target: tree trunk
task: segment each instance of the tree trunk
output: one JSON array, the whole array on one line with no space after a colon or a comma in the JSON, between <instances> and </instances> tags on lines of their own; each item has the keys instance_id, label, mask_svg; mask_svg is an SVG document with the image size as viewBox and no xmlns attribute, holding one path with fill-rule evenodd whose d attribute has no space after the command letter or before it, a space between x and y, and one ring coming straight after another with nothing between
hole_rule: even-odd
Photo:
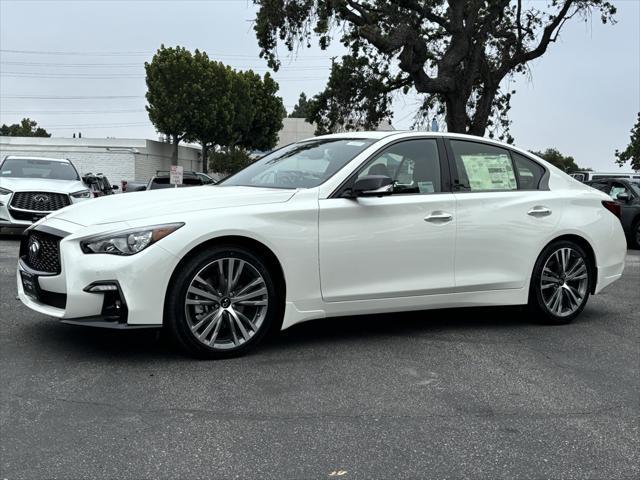
<instances>
[{"instance_id":1,"label":"tree trunk","mask_svg":"<svg viewBox=\"0 0 640 480\"><path fill-rule=\"evenodd\" d=\"M172 139L173 141L173 150L171 160L172 165L178 165L178 160L179 142L180 140L178 135L173 135Z\"/></svg>"},{"instance_id":2,"label":"tree trunk","mask_svg":"<svg viewBox=\"0 0 640 480\"><path fill-rule=\"evenodd\" d=\"M202 143L202 172L206 174L208 173L208 159L209 145L206 143Z\"/></svg>"},{"instance_id":3,"label":"tree trunk","mask_svg":"<svg viewBox=\"0 0 640 480\"><path fill-rule=\"evenodd\" d=\"M467 133L467 119L466 104L467 98L463 98L463 96L459 94L448 94L445 98L447 128L448 132L455 133Z\"/></svg>"}]
</instances>

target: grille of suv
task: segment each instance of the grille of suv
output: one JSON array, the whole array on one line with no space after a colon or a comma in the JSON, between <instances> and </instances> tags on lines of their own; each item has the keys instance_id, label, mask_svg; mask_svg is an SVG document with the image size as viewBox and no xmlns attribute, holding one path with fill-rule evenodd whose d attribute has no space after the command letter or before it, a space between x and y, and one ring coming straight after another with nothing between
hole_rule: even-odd
<instances>
[{"instance_id":1,"label":"grille of suv","mask_svg":"<svg viewBox=\"0 0 640 480\"><path fill-rule=\"evenodd\" d=\"M15 192L12 198L10 206L17 209L27 210L39 212L47 212L57 210L71 204L69 196L65 194L45 192Z\"/></svg>"},{"instance_id":2,"label":"grille of suv","mask_svg":"<svg viewBox=\"0 0 640 480\"><path fill-rule=\"evenodd\" d=\"M34 230L29 232L29 235L25 242L23 250L24 260L29 267L37 271L57 274L61 272L59 248L60 237Z\"/></svg>"}]
</instances>

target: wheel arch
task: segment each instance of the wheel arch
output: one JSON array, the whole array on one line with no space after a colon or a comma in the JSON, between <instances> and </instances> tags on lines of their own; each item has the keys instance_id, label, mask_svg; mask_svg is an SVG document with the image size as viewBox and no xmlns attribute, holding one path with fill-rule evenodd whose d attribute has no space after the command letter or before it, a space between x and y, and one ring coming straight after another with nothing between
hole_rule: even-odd
<instances>
[{"instance_id":1,"label":"wheel arch","mask_svg":"<svg viewBox=\"0 0 640 480\"><path fill-rule=\"evenodd\" d=\"M281 263L273 251L263 243L250 237L239 235L225 235L209 239L195 246L183 256L174 268L166 288L164 303L166 312L166 304L168 297L168 292L173 284L175 276L186 262L195 255L205 250L215 247L226 245L246 248L266 262L269 268L273 273L276 284L276 288L280 295L281 303L284 307L286 296L286 279L284 274L284 270ZM274 327L279 330L279 325Z\"/></svg>"},{"instance_id":2,"label":"wheel arch","mask_svg":"<svg viewBox=\"0 0 640 480\"><path fill-rule=\"evenodd\" d=\"M594 295L597 282L597 278L598 272L595 252L589 241L577 234L565 234L556 237L543 246L539 253L538 258L546 248L553 243L560 241L571 241L577 244L583 248L587 254L589 261L590 275L591 281L590 279L589 292Z\"/></svg>"}]
</instances>

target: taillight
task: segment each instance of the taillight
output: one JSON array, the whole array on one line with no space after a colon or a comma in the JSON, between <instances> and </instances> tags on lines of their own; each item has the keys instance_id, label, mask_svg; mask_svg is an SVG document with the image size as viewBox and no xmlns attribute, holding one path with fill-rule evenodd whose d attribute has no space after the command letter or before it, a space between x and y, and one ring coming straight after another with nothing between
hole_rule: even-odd
<instances>
[{"instance_id":1,"label":"taillight","mask_svg":"<svg viewBox=\"0 0 640 480\"><path fill-rule=\"evenodd\" d=\"M602 201L602 205L613 214L620 219L621 217L621 209L620 204L614 201Z\"/></svg>"}]
</instances>

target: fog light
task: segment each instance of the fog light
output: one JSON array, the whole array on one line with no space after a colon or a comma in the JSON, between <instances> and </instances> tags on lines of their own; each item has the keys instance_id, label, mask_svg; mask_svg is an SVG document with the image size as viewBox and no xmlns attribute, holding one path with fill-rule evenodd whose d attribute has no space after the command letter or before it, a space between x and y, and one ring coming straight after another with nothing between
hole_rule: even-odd
<instances>
[{"instance_id":1,"label":"fog light","mask_svg":"<svg viewBox=\"0 0 640 480\"><path fill-rule=\"evenodd\" d=\"M83 289L87 292L96 293L101 293L113 291L117 291L118 289L117 285L110 283L94 283Z\"/></svg>"}]
</instances>

